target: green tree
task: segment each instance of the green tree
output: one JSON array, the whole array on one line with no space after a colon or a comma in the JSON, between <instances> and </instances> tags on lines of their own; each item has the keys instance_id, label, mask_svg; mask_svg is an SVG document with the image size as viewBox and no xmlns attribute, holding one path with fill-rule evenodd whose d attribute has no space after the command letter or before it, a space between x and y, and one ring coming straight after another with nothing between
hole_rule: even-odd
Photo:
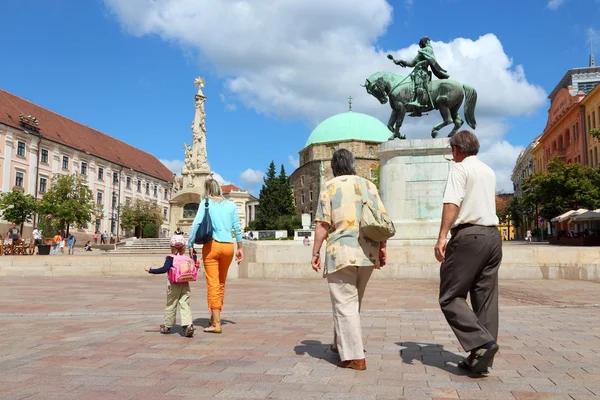
<instances>
[{"instance_id":1,"label":"green tree","mask_svg":"<svg viewBox=\"0 0 600 400\"><path fill-rule=\"evenodd\" d=\"M162 224L163 220L160 207L156 202L149 200L137 199L124 205L123 204L120 214L121 221L120 222L121 227L125 229L136 230L142 233L143 236L146 236L146 231L145 227L148 225L154 225L159 226Z\"/></svg>"},{"instance_id":2,"label":"green tree","mask_svg":"<svg viewBox=\"0 0 600 400\"><path fill-rule=\"evenodd\" d=\"M61 229L66 229L67 235L71 225L82 227L90 223L95 209L92 192L87 185L86 180L82 175L57 175L53 177L51 186L44 195L39 205L39 213L52 215L52 218L57 221Z\"/></svg>"},{"instance_id":3,"label":"green tree","mask_svg":"<svg viewBox=\"0 0 600 400\"><path fill-rule=\"evenodd\" d=\"M547 221L570 210L582 208L595 209L600 207L600 171L577 164L566 164L558 158L554 158L549 164L547 173L537 173L529 177L524 181L523 190L524 194L522 205L523 209L533 210L538 209L541 216Z\"/></svg>"},{"instance_id":4,"label":"green tree","mask_svg":"<svg viewBox=\"0 0 600 400\"><path fill-rule=\"evenodd\" d=\"M375 175L375 178L371 179L370 179L377 188L379 191L380 179L380 164L377 165L377 166L373 171Z\"/></svg>"},{"instance_id":5,"label":"green tree","mask_svg":"<svg viewBox=\"0 0 600 400\"><path fill-rule=\"evenodd\" d=\"M271 161L266 175L263 179L264 181L259 194L259 204L257 208L256 219L260 221L260 223L255 223L265 227L262 229L273 229L274 222L277 218L278 214L278 181L274 161Z\"/></svg>"},{"instance_id":6,"label":"green tree","mask_svg":"<svg viewBox=\"0 0 600 400\"><path fill-rule=\"evenodd\" d=\"M291 216L295 215L295 208L293 202L293 190L289 178L286 174L285 167L281 165L280 173L278 177L278 216Z\"/></svg>"},{"instance_id":7,"label":"green tree","mask_svg":"<svg viewBox=\"0 0 600 400\"><path fill-rule=\"evenodd\" d=\"M12 222L20 226L20 231L22 236L24 222L30 222L37 209L37 200L32 195L24 194L22 190L13 189L11 192L7 192L0 195L0 212L3 219L9 222Z\"/></svg>"},{"instance_id":8,"label":"green tree","mask_svg":"<svg viewBox=\"0 0 600 400\"><path fill-rule=\"evenodd\" d=\"M252 229L272 229L293 230L296 225L292 217L295 215L295 209L293 203L293 193L290 181L282 164L279 175L276 175L276 167L272 160L264 178L264 182L259 195L259 202L256 218L249 226Z\"/></svg>"},{"instance_id":9,"label":"green tree","mask_svg":"<svg viewBox=\"0 0 600 400\"><path fill-rule=\"evenodd\" d=\"M594 128L596 129L591 129L590 132L591 136L597 139L600 139L600 128Z\"/></svg>"}]
</instances>

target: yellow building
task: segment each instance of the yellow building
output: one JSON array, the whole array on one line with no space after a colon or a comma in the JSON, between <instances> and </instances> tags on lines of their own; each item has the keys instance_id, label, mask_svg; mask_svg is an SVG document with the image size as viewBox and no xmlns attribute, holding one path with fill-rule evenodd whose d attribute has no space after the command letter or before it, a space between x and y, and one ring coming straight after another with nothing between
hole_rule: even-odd
<instances>
[{"instance_id":1,"label":"yellow building","mask_svg":"<svg viewBox=\"0 0 600 400\"><path fill-rule=\"evenodd\" d=\"M600 129L600 85L598 85L580 102L583 107L585 125L586 139L586 146L587 150L585 159L586 159L585 165L596 168L599 164L600 141L597 139L592 137L590 133L591 129Z\"/></svg>"},{"instance_id":2,"label":"yellow building","mask_svg":"<svg viewBox=\"0 0 600 400\"><path fill-rule=\"evenodd\" d=\"M546 171L545 170L544 157L544 150L543 146L538 145L534 147L533 147L531 151L531 155L534 161L534 169L535 173L542 172ZM537 137L540 138L542 137Z\"/></svg>"},{"instance_id":3,"label":"yellow building","mask_svg":"<svg viewBox=\"0 0 600 400\"><path fill-rule=\"evenodd\" d=\"M511 220L510 226L507 224L502 222L497 226L499 231L500 231L501 235L503 241L508 240L515 240L515 230L514 225ZM510 239L508 238L509 232L510 230Z\"/></svg>"}]
</instances>

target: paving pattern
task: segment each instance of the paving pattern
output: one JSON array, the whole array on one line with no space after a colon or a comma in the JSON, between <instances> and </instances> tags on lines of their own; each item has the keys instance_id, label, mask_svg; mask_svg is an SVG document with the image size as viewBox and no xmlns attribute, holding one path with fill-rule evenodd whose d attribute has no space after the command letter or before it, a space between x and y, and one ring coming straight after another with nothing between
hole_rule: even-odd
<instances>
[{"instance_id":1,"label":"paving pattern","mask_svg":"<svg viewBox=\"0 0 600 400\"><path fill-rule=\"evenodd\" d=\"M453 398L476 399L590 399L600 397L600 283L571 281L501 281L501 306L500 349L489 377L469 376L455 366L464 355L437 305L438 282L431 281L370 281L363 306L363 329L366 346L367 371L356 371L336 368L337 356L328 350L332 337L331 305L324 280L240 280L228 282L222 335L206 334L199 329L193 338L184 338L179 328L169 335L158 334L165 298L165 277L143 275L139 278L81 278L1 279L0 320L0 399L206 399L434 399ZM204 282L195 282L192 291L192 309L198 328L208 322Z\"/></svg>"}]
</instances>

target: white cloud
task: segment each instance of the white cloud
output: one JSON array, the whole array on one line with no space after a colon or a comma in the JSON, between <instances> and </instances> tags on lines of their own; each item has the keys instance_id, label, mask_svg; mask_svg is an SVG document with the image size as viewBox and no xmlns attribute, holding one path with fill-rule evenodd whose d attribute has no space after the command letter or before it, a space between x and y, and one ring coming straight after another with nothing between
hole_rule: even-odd
<instances>
[{"instance_id":1,"label":"white cloud","mask_svg":"<svg viewBox=\"0 0 600 400\"><path fill-rule=\"evenodd\" d=\"M293 155L288 155L288 161L291 166L295 169L297 169L299 166L299 159L292 156Z\"/></svg>"},{"instance_id":2,"label":"white cloud","mask_svg":"<svg viewBox=\"0 0 600 400\"><path fill-rule=\"evenodd\" d=\"M159 161L175 174L180 175L181 175L183 164L184 166L184 160L172 160L160 159Z\"/></svg>"},{"instance_id":3,"label":"white cloud","mask_svg":"<svg viewBox=\"0 0 600 400\"><path fill-rule=\"evenodd\" d=\"M249 190L256 189L259 185L263 183L264 172L249 168L242 172L239 178L240 182L244 187L244 189Z\"/></svg>"},{"instance_id":4,"label":"white cloud","mask_svg":"<svg viewBox=\"0 0 600 400\"><path fill-rule=\"evenodd\" d=\"M555 10L561 6L567 0L549 0L547 4L547 7L552 10Z\"/></svg>"},{"instance_id":5,"label":"white cloud","mask_svg":"<svg viewBox=\"0 0 600 400\"><path fill-rule=\"evenodd\" d=\"M220 185L224 185L231 184L232 182L225 179L219 174L215 172L212 173L213 179L215 179Z\"/></svg>"},{"instance_id":6,"label":"white cloud","mask_svg":"<svg viewBox=\"0 0 600 400\"><path fill-rule=\"evenodd\" d=\"M510 178L517 158L523 148L522 146L514 146L506 141L501 141L495 143L480 153L479 158L484 162L492 167L496 174L497 184L496 186L498 191L509 193L513 193L513 185Z\"/></svg>"},{"instance_id":7,"label":"white cloud","mask_svg":"<svg viewBox=\"0 0 600 400\"><path fill-rule=\"evenodd\" d=\"M411 59L417 54L419 37L415 37L413 45L400 49L380 49L376 40L385 33L392 20L392 6L385 0L308 0L300 2L269 0L222 0L218 2L206 0L104 0L124 28L135 35L158 35L164 40L178 44L187 52L194 51L205 61L209 61L225 83L222 100L227 104L242 104L259 112L284 118L301 118L313 125L334 114L345 111L348 95L353 97L353 110L372 115L386 122L391 110L388 105L383 106L360 86L368 76L377 71L391 71L405 76L410 70L395 65L385 57L389 52L397 58ZM431 41L438 60L452 78L475 87L478 93L478 101L475 114L478 122L477 134L482 141L482 152L501 141L508 128L506 117L532 114L547 102L542 88L527 81L523 67L515 63L504 51L502 44L494 34L487 34L478 38L458 38L447 42ZM427 137L433 126L441 121L440 112L435 111L420 119L406 118L402 131L410 138ZM557 7L565 0L550 0L549 7ZM452 127L446 127L439 135L446 135Z\"/></svg>"}]
</instances>

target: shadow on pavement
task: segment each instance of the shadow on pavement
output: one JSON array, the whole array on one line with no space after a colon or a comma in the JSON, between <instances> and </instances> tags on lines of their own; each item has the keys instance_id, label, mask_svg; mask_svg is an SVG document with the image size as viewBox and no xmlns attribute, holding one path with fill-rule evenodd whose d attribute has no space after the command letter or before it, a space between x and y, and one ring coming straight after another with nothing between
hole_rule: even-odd
<instances>
[{"instance_id":1,"label":"shadow on pavement","mask_svg":"<svg viewBox=\"0 0 600 400\"><path fill-rule=\"evenodd\" d=\"M468 376L474 378L481 378L486 376L472 373L458 367L457 363L466 357L445 350L443 345L427 343L411 342L396 342L395 344L401 347L400 352L400 357L403 361L403 363L412 365L414 360L417 360L421 363L426 366L436 367L444 370L452 374L462 376Z\"/></svg>"},{"instance_id":2,"label":"shadow on pavement","mask_svg":"<svg viewBox=\"0 0 600 400\"><path fill-rule=\"evenodd\" d=\"M319 341L313 340L303 340L301 345L294 346L294 350L297 355L302 355L307 354L311 357L324 360L332 364L337 365L340 359L338 354L331 352L329 344L324 344Z\"/></svg>"}]
</instances>

